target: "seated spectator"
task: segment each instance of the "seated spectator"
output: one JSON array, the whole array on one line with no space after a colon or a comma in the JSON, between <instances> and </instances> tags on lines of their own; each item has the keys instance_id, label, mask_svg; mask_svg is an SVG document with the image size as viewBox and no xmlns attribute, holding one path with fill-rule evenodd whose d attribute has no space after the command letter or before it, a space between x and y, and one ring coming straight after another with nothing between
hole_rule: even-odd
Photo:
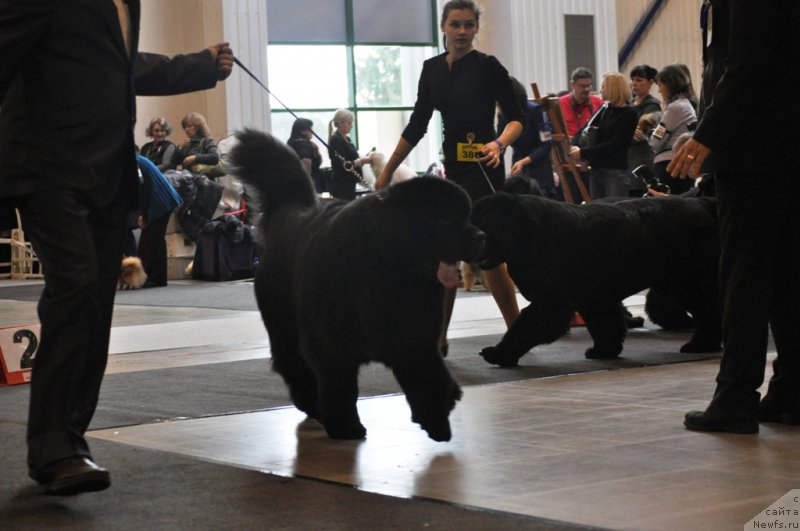
<instances>
[{"instance_id":1,"label":"seated spectator","mask_svg":"<svg viewBox=\"0 0 800 531\"><path fill-rule=\"evenodd\" d=\"M217 146L210 133L206 120L201 114L193 112L181 119L181 124L186 136L177 149L174 161L176 166L180 165L182 169L188 169L196 173L205 173L207 169L197 165L216 167L220 160Z\"/></svg>"},{"instance_id":2,"label":"seated spectator","mask_svg":"<svg viewBox=\"0 0 800 531\"><path fill-rule=\"evenodd\" d=\"M173 162L173 158L175 154L176 148L175 144L166 139L171 134L172 130L165 118L158 117L151 120L145 132L146 136L154 140L145 144L140 149L140 154L155 164L158 169L163 172L174 167Z\"/></svg>"}]
</instances>

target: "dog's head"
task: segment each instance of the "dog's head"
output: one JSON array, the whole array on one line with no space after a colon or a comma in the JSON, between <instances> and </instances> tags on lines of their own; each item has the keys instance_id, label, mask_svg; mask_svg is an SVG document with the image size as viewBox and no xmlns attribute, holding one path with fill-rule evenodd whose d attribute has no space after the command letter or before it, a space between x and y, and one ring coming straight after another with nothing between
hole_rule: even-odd
<instances>
[{"instance_id":1,"label":"dog's head","mask_svg":"<svg viewBox=\"0 0 800 531\"><path fill-rule=\"evenodd\" d=\"M500 192L490 196L484 197L475 202L472 213L472 223L486 235L486 242L483 250L477 262L482 269L492 269L503 263L513 259L525 252L526 242L531 237L534 226L534 221L531 214L531 201L547 201L534 196L520 196L504 192Z\"/></svg>"},{"instance_id":2,"label":"dog's head","mask_svg":"<svg viewBox=\"0 0 800 531\"><path fill-rule=\"evenodd\" d=\"M370 159L369 165L376 177L382 172L386 164L386 158L384 154L379 152L374 152L369 155Z\"/></svg>"},{"instance_id":3,"label":"dog's head","mask_svg":"<svg viewBox=\"0 0 800 531\"><path fill-rule=\"evenodd\" d=\"M440 178L428 177L404 181L381 192L378 198L377 215L372 229L375 241L379 243L383 255L413 268L436 269L438 280L447 286L455 285L458 281L456 266L457 261L474 261L483 247L484 234L470 223L470 200L466 193L456 185Z\"/></svg>"},{"instance_id":4,"label":"dog's head","mask_svg":"<svg viewBox=\"0 0 800 531\"><path fill-rule=\"evenodd\" d=\"M138 289L142 287L147 279L141 260L137 257L123 257L121 264L119 279L119 287L122 289Z\"/></svg>"}]
</instances>

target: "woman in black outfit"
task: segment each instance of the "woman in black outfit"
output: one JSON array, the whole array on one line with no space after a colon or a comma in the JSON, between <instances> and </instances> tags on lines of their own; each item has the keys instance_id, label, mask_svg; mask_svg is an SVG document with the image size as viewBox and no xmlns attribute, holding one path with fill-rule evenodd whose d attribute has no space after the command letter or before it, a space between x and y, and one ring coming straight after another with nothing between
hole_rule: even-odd
<instances>
[{"instance_id":1,"label":"woman in black outfit","mask_svg":"<svg viewBox=\"0 0 800 531\"><path fill-rule=\"evenodd\" d=\"M163 172L174 167L173 160L176 148L176 145L166 139L173 131L164 117L158 117L151 120L145 132L147 137L153 138L153 141L144 144L140 150L140 154L155 164L159 170Z\"/></svg>"},{"instance_id":2,"label":"woman in black outfit","mask_svg":"<svg viewBox=\"0 0 800 531\"><path fill-rule=\"evenodd\" d=\"M181 124L186 136L176 151L175 162L181 165L183 169L192 169L196 164L214 166L218 164L220 159L217 145L211 137L207 123L204 117L198 113L193 112L183 118Z\"/></svg>"},{"instance_id":3,"label":"woman in black outfit","mask_svg":"<svg viewBox=\"0 0 800 531\"><path fill-rule=\"evenodd\" d=\"M371 161L370 157L360 157L349 136L353 126L354 116L350 110L344 108L337 110L329 125L329 156L331 161L332 177L327 189L333 198L345 200L353 200L356 196L355 186L359 180L362 165ZM336 155L339 155L352 164L352 170L346 169L342 160Z\"/></svg>"},{"instance_id":4,"label":"woman in black outfit","mask_svg":"<svg viewBox=\"0 0 800 531\"><path fill-rule=\"evenodd\" d=\"M505 171L502 159L502 150L515 141L523 130L524 116L513 90L508 72L495 57L479 52L473 48L473 40L479 29L480 8L471 0L450 0L443 8L439 29L444 33L445 52L424 62L418 85L418 94L413 113L394 151L376 182L376 190L388 185L395 170L425 134L434 109L441 113L444 129L443 149L446 178L460 185L469 195L473 202L500 189L505 179ZM504 263L496 268L486 272L487 284L499 307L507 325L511 324L519 314L514 285L509 276ZM445 304L445 335L455 298L456 289L447 289ZM508 122L499 136L494 126L496 106L498 102ZM446 335L442 336L441 346L446 348Z\"/></svg>"},{"instance_id":5,"label":"woman in black outfit","mask_svg":"<svg viewBox=\"0 0 800 531\"><path fill-rule=\"evenodd\" d=\"M313 123L310 119L302 118L297 118L293 124L290 137L287 144L294 149L301 161L307 173L313 180L317 193L322 193L324 190L320 169L322 158L317 145L311 140L313 127Z\"/></svg>"},{"instance_id":6,"label":"woman in black outfit","mask_svg":"<svg viewBox=\"0 0 800 531\"><path fill-rule=\"evenodd\" d=\"M633 67L630 72L631 87L633 95L631 104L638 117L639 121L632 140L628 150L628 165L630 170L645 164L652 174L654 170L654 153L649 143L649 137L659 120L661 109L660 101L650 93L652 86L655 82L657 70L649 65L644 64ZM629 194L633 197L642 197L647 191L649 184L634 176L631 180Z\"/></svg>"},{"instance_id":7,"label":"woman in black outfit","mask_svg":"<svg viewBox=\"0 0 800 531\"><path fill-rule=\"evenodd\" d=\"M601 87L601 95L606 103L583 128L597 126L597 139L594 145L582 148L574 146L570 149L570 157L587 160L591 164L590 193L592 199L607 197L628 197L630 181L630 174L628 167L627 152L637 124L636 112L628 103L631 97L631 90L624 76L618 72L610 72L603 76Z\"/></svg>"}]
</instances>

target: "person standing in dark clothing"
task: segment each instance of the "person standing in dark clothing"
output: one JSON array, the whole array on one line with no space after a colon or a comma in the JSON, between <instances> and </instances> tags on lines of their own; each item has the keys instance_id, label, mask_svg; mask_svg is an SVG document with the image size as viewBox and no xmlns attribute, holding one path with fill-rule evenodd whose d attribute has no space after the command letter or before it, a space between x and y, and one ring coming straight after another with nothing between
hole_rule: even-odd
<instances>
[{"instance_id":1,"label":"person standing in dark clothing","mask_svg":"<svg viewBox=\"0 0 800 531\"><path fill-rule=\"evenodd\" d=\"M353 127L354 115L350 110L342 108L336 111L329 125L329 154L331 162L332 174L331 181L328 186L331 196L337 199L350 201L356 198L356 184L360 181L362 165L370 162L371 158L367 156L361 157L352 142L349 135Z\"/></svg>"},{"instance_id":2,"label":"person standing in dark clothing","mask_svg":"<svg viewBox=\"0 0 800 531\"><path fill-rule=\"evenodd\" d=\"M597 139L594 145L584 147L572 146L569 153L571 157L587 160L591 165L590 184L592 200L607 197L627 197L630 184L630 173L628 169L627 152L637 124L637 115L629 104L631 90L623 75L618 72L609 72L603 76L601 84L601 93L606 103L583 128L597 127Z\"/></svg>"},{"instance_id":3,"label":"person standing in dark clothing","mask_svg":"<svg viewBox=\"0 0 800 531\"><path fill-rule=\"evenodd\" d=\"M443 149L446 178L461 186L469 195L473 202L500 189L506 177L502 159L502 150L517 139L523 128L524 116L514 93L508 72L495 57L483 53L473 48L474 38L479 29L480 10L472 0L451 0L444 5L439 28L444 33L446 48L445 52L424 62L418 85L418 94L413 113L394 151L375 183L378 190L390 184L393 173L425 134L434 109L441 113L444 131ZM514 286L504 264L486 272L488 286L498 304L507 326L511 324L519 314ZM445 310L445 325L449 323L456 291L454 287L446 293ZM497 103L508 121L502 132L498 135L494 125ZM441 345L445 351L447 346L443 336Z\"/></svg>"},{"instance_id":4,"label":"person standing in dark clothing","mask_svg":"<svg viewBox=\"0 0 800 531\"><path fill-rule=\"evenodd\" d=\"M661 107L660 101L650 93L652 85L655 83L656 69L647 64L635 66L630 72L631 88L633 96L631 104L638 117L638 124L628 151L628 166L631 171L642 165L646 166L650 172L654 173L654 153L648 141L650 135L660 119ZM632 176L628 195L635 197L641 197L647 192L648 184L637 177Z\"/></svg>"},{"instance_id":5,"label":"person standing in dark clothing","mask_svg":"<svg viewBox=\"0 0 800 531\"><path fill-rule=\"evenodd\" d=\"M225 42L194 54L169 57L138 52L140 0L0 0L0 199L20 209L26 232L43 266L45 284L38 308L42 335L33 368L27 437L29 475L51 494L69 494L106 489L111 483L108 471L96 465L84 436L95 410L106 365L113 308L129 212L137 209L138 181L133 130L136 95L165 95L210 88L230 74L234 56Z\"/></svg>"},{"instance_id":6,"label":"person standing in dark clothing","mask_svg":"<svg viewBox=\"0 0 800 531\"><path fill-rule=\"evenodd\" d=\"M513 152L511 173L524 175L535 181L545 197L557 200L563 200L563 196L556 188L551 158L552 140L552 126L549 120L545 106L533 101L528 100L526 89L519 81L512 77L512 83L515 94L524 112L525 118L523 131L516 141L511 144Z\"/></svg>"},{"instance_id":7,"label":"person standing in dark clothing","mask_svg":"<svg viewBox=\"0 0 800 531\"><path fill-rule=\"evenodd\" d=\"M697 176L709 155L713 153L721 244L720 276L723 318L722 330L724 349L712 400L705 410L687 412L684 423L689 430L757 434L760 422L800 423L800 307L797 302L800 297L800 228L796 212L796 199L800 193L800 171L781 157L775 139L790 139L800 120L798 105L788 105L780 119L759 120L763 115L756 111L767 108L763 100L763 82L790 65L800 64L800 51L794 35L800 25L800 4L794 0L728 0L728 17L715 12L712 39L727 36L728 51L722 74L692 138L678 150L668 168L674 177ZM759 389L763 383L770 325L777 353L766 395L760 400ZM710 76L719 66L706 64L706 75ZM719 61L717 54L706 54L706 60ZM726 24L728 31L717 31L718 24ZM717 0L709 4L716 10Z\"/></svg>"},{"instance_id":8,"label":"person standing in dark clothing","mask_svg":"<svg viewBox=\"0 0 800 531\"><path fill-rule=\"evenodd\" d=\"M137 254L141 258L147 279L143 287L162 287L167 285L168 277L168 252L165 235L171 214L181 204L182 200L172 185L153 162L142 156L138 156L137 160L142 177L142 182L139 189L140 205L138 220L138 225L141 230Z\"/></svg>"},{"instance_id":9,"label":"person standing in dark clothing","mask_svg":"<svg viewBox=\"0 0 800 531\"><path fill-rule=\"evenodd\" d=\"M297 118L293 124L290 137L286 143L295 150L306 172L313 180L317 193L321 193L326 190L321 176L320 169L322 158L317 145L311 139L313 135L313 123L310 119L304 118Z\"/></svg>"}]
</instances>

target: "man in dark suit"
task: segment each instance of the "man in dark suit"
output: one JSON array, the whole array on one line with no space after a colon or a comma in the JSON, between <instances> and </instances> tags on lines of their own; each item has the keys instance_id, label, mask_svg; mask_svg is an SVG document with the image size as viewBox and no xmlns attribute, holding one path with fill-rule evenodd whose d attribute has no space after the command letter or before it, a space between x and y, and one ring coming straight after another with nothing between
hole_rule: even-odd
<instances>
[{"instance_id":1,"label":"man in dark suit","mask_svg":"<svg viewBox=\"0 0 800 531\"><path fill-rule=\"evenodd\" d=\"M794 33L800 25L800 3L795 0L727 0L728 18L717 18L713 24L728 23L728 52L722 75L693 137L676 154L668 169L675 176L697 175L709 155L713 152L721 243L720 278L722 297L724 350L713 399L706 410L687 412L684 424L690 430L757 434L760 422L800 423L800 274L800 226L795 205L800 193L800 172L795 164L783 157L779 147L792 142L800 119L799 107L793 102L781 102L778 114L764 96L764 83L800 63L800 51ZM767 393L759 403L759 389L763 383L770 325L778 355ZM711 32L714 40L725 31ZM710 1L713 10L718 1Z\"/></svg>"},{"instance_id":2,"label":"man in dark suit","mask_svg":"<svg viewBox=\"0 0 800 531\"><path fill-rule=\"evenodd\" d=\"M84 435L94 413L107 360L113 304L125 236L127 212L136 209L138 184L133 135L136 95L166 95L210 88L231 73L233 56L228 44L219 44L194 54L169 57L138 52L139 0L0 0L0 200L20 208L24 227L44 268L45 286L38 308L41 324L41 340L33 371L28 429L28 462L30 476L53 494L68 494L105 489L111 484L108 472L94 463Z\"/></svg>"}]
</instances>

